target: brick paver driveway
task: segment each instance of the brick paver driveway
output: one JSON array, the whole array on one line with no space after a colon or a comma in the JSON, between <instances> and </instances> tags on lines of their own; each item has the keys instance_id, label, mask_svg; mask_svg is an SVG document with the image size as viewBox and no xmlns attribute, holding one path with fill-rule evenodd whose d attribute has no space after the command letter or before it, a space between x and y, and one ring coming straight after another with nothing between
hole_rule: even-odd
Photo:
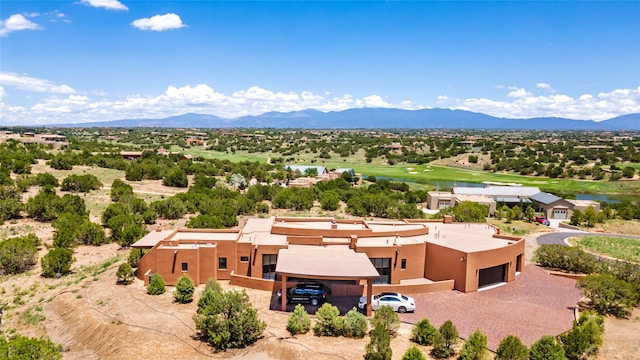
<instances>
[{"instance_id":1,"label":"brick paver driveway","mask_svg":"<svg viewBox=\"0 0 640 360\"><path fill-rule=\"evenodd\" d=\"M451 320L462 338L468 338L476 329L480 329L488 338L489 348L495 351L502 339L509 335L514 335L520 338L525 345L529 346L544 335L556 335L571 329L574 318L574 308L581 297L579 291L575 286L575 280L550 275L543 269L529 264L514 282L495 288L467 294L455 291L413 295L417 304L416 313L400 314L402 322L414 323L426 317L437 328L446 321Z\"/></svg>"}]
</instances>

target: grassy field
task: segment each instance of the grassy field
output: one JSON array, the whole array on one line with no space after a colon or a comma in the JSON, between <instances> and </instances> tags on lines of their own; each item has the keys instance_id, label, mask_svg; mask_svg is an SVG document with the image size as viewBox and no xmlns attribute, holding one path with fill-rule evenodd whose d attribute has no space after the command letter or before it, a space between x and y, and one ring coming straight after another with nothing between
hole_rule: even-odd
<instances>
[{"instance_id":1,"label":"grassy field","mask_svg":"<svg viewBox=\"0 0 640 360\"><path fill-rule=\"evenodd\" d=\"M598 236L583 236L575 238L572 242L573 245L579 245L592 252L627 261L638 263L640 263L640 239L635 239L614 237Z\"/></svg>"},{"instance_id":2,"label":"grassy field","mask_svg":"<svg viewBox=\"0 0 640 360\"><path fill-rule=\"evenodd\" d=\"M308 153L302 153L286 157L294 159L293 163L320 164L332 168L348 167L354 169L364 177L371 176L389 178L420 183L432 183L438 181L463 182L481 183L487 181L505 183L517 183L526 186L536 186L545 191L560 193L599 193L608 194L623 193L640 194L640 181L598 181L567 179L555 179L543 177L525 176L514 173L495 173L449 166L424 164L420 165L410 164L389 165L378 159L374 159L372 163L365 163L364 154L358 153L342 159L334 154L331 159L319 159L318 154ZM281 154L261 153L249 153L245 151L239 151L235 153L226 153L214 151L208 151L198 147L185 149L174 147L171 151L181 151L185 153L206 158L212 158L227 159L234 162L250 160L255 161L266 162L269 157L281 157Z\"/></svg>"}]
</instances>

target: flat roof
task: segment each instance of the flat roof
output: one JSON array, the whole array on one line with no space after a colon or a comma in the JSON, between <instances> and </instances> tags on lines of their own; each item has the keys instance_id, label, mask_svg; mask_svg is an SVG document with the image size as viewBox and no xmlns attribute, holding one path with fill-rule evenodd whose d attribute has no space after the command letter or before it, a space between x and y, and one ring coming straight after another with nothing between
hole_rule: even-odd
<instances>
[{"instance_id":1,"label":"flat roof","mask_svg":"<svg viewBox=\"0 0 640 360\"><path fill-rule=\"evenodd\" d=\"M291 245L286 249L280 249L278 255L278 259L275 272L292 276L303 277L308 276L319 277L353 279L374 278L379 278L379 274L365 253L357 253L345 245L316 246L308 245Z\"/></svg>"},{"instance_id":2,"label":"flat roof","mask_svg":"<svg viewBox=\"0 0 640 360\"><path fill-rule=\"evenodd\" d=\"M204 232L206 231L198 232L192 232L178 231L175 235L170 238L170 240L180 241L181 240L196 240L235 241L239 235L239 231L233 232Z\"/></svg>"},{"instance_id":3,"label":"flat roof","mask_svg":"<svg viewBox=\"0 0 640 360\"><path fill-rule=\"evenodd\" d=\"M156 230L150 232L142 238L131 245L132 248L150 248L156 245L156 244L172 234L176 230Z\"/></svg>"},{"instance_id":4,"label":"flat roof","mask_svg":"<svg viewBox=\"0 0 640 360\"><path fill-rule=\"evenodd\" d=\"M430 226L430 231L427 237L427 242L464 252L475 252L501 248L515 241L498 238L494 238L495 231L493 227L487 224L481 223L455 223L449 224L435 223Z\"/></svg>"}]
</instances>

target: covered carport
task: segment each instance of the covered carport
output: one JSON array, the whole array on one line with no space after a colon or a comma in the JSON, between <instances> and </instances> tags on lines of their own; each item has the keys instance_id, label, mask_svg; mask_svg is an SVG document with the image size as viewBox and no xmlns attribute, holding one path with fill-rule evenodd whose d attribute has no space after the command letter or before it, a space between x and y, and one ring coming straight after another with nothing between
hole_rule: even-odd
<instances>
[{"instance_id":1,"label":"covered carport","mask_svg":"<svg viewBox=\"0 0 640 360\"><path fill-rule=\"evenodd\" d=\"M366 293L369 299L366 309L367 316L371 316L371 301L373 280L380 276L368 257L365 253L358 253L344 245L326 245L322 246L304 245L291 245L286 249L279 249L276 273L281 276L281 286L282 294L286 294L287 278L302 278L328 280L367 280ZM281 301L281 310L286 312L286 296L283 295Z\"/></svg>"}]
</instances>

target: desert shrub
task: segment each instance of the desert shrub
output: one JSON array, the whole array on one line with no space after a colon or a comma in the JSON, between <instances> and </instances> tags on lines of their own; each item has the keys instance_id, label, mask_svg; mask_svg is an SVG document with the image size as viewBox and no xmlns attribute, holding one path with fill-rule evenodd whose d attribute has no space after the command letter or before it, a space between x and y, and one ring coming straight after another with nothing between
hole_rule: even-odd
<instances>
[{"instance_id":1,"label":"desert shrub","mask_svg":"<svg viewBox=\"0 0 640 360\"><path fill-rule=\"evenodd\" d=\"M638 302L638 293L632 285L623 280L616 279L614 276L606 274L592 274L579 279L577 285L581 290L582 294L588 299L588 305L600 314L604 315L609 314L619 317L627 317Z\"/></svg>"},{"instance_id":2,"label":"desert shrub","mask_svg":"<svg viewBox=\"0 0 640 360\"><path fill-rule=\"evenodd\" d=\"M121 263L116 272L117 282L125 285L130 284L133 280L134 276L134 272L133 269L129 263L125 263Z\"/></svg>"},{"instance_id":3,"label":"desert shrub","mask_svg":"<svg viewBox=\"0 0 640 360\"><path fill-rule=\"evenodd\" d=\"M187 176L183 170L179 169L172 169L164 177L162 181L163 185L167 186L176 187L186 188L188 185L188 180Z\"/></svg>"},{"instance_id":4,"label":"desert shrub","mask_svg":"<svg viewBox=\"0 0 640 360\"><path fill-rule=\"evenodd\" d=\"M98 224L94 223L90 221L84 221L78 228L77 240L81 244L98 246L107 243L108 241L103 228Z\"/></svg>"},{"instance_id":5,"label":"desert shrub","mask_svg":"<svg viewBox=\"0 0 640 360\"><path fill-rule=\"evenodd\" d=\"M501 341L496 351L496 360L529 360L528 350L526 346L522 344L521 340L517 336L509 335Z\"/></svg>"},{"instance_id":6,"label":"desert shrub","mask_svg":"<svg viewBox=\"0 0 640 360\"><path fill-rule=\"evenodd\" d=\"M366 345L366 349L365 360L391 360L392 356L392 350L390 344L391 339L388 331L382 324L378 323L371 332L370 336L371 336L370 342Z\"/></svg>"},{"instance_id":7,"label":"desert shrub","mask_svg":"<svg viewBox=\"0 0 640 360\"><path fill-rule=\"evenodd\" d=\"M15 199L6 199L4 200L0 200L0 225L6 220L17 219L21 217L21 212L24 208L23 204L19 201Z\"/></svg>"},{"instance_id":8,"label":"desert shrub","mask_svg":"<svg viewBox=\"0 0 640 360\"><path fill-rule=\"evenodd\" d=\"M146 234L146 228L143 224L142 218L138 215L117 215L117 216L110 218L107 227L112 229L111 238L117 242L121 247L125 248L141 238Z\"/></svg>"},{"instance_id":9,"label":"desert shrub","mask_svg":"<svg viewBox=\"0 0 640 360\"><path fill-rule=\"evenodd\" d=\"M417 347L413 346L407 350L404 354L402 358L402 360L425 360L425 358L421 351L417 348Z\"/></svg>"},{"instance_id":10,"label":"desert shrub","mask_svg":"<svg viewBox=\"0 0 640 360\"><path fill-rule=\"evenodd\" d=\"M147 287L147 293L150 295L159 295L164 293L165 291L165 283L161 275L156 273L151 276L149 283Z\"/></svg>"},{"instance_id":11,"label":"desert shrub","mask_svg":"<svg viewBox=\"0 0 640 360\"><path fill-rule=\"evenodd\" d=\"M194 283L191 278L187 275L182 275L178 280L175 287L174 297L175 301L182 304L191 302L193 300L193 296L195 289Z\"/></svg>"},{"instance_id":12,"label":"desert shrub","mask_svg":"<svg viewBox=\"0 0 640 360\"><path fill-rule=\"evenodd\" d=\"M561 344L557 341L555 337L551 336L544 336L533 343L529 352L529 360L566 360L564 349Z\"/></svg>"},{"instance_id":13,"label":"desert shrub","mask_svg":"<svg viewBox=\"0 0 640 360\"><path fill-rule=\"evenodd\" d=\"M435 357L439 359L451 357L454 353L453 347L458 339L458 333L457 329L449 319L439 328L439 336L436 337L431 354Z\"/></svg>"},{"instance_id":14,"label":"desert shrub","mask_svg":"<svg viewBox=\"0 0 640 360\"><path fill-rule=\"evenodd\" d=\"M130 264L132 268L137 268L138 266L139 261L141 258L148 250L136 249L131 249L129 253L128 259L128 263Z\"/></svg>"},{"instance_id":15,"label":"desert shrub","mask_svg":"<svg viewBox=\"0 0 640 360\"><path fill-rule=\"evenodd\" d=\"M56 218L58 210L56 205L59 201L59 198L52 186L45 186L34 196L29 199L25 205L25 209L28 215L34 219L42 222L49 221Z\"/></svg>"},{"instance_id":16,"label":"desert shrub","mask_svg":"<svg viewBox=\"0 0 640 360\"><path fill-rule=\"evenodd\" d=\"M309 315L303 305L297 304L293 311L290 315L288 319L287 326L287 331L292 335L303 334L307 333L310 329L311 325L311 320Z\"/></svg>"},{"instance_id":17,"label":"desert shrub","mask_svg":"<svg viewBox=\"0 0 640 360\"><path fill-rule=\"evenodd\" d=\"M339 198L338 194L334 191L332 190L331 190L323 192L320 196L320 201L321 207L323 210L334 211L338 209L339 205Z\"/></svg>"},{"instance_id":18,"label":"desert shrub","mask_svg":"<svg viewBox=\"0 0 640 360\"><path fill-rule=\"evenodd\" d=\"M149 209L148 209L141 214L143 221L146 224L155 224L158 217L158 215L156 211Z\"/></svg>"},{"instance_id":19,"label":"desert shrub","mask_svg":"<svg viewBox=\"0 0 640 360\"><path fill-rule=\"evenodd\" d=\"M325 302L316 312L316 324L314 328L314 334L318 336L339 336L342 334L343 320L337 307Z\"/></svg>"},{"instance_id":20,"label":"desert shrub","mask_svg":"<svg viewBox=\"0 0 640 360\"><path fill-rule=\"evenodd\" d=\"M185 205L181 199L177 197L171 197L166 200L162 200L151 203L151 209L157 212L158 216L165 219L179 219L187 213L187 209Z\"/></svg>"},{"instance_id":21,"label":"desert shrub","mask_svg":"<svg viewBox=\"0 0 640 360\"><path fill-rule=\"evenodd\" d=\"M422 345L428 346L433 345L436 338L438 334L438 329L433 326L429 321L429 320L425 318L418 321L414 326L412 332L412 336L411 340L416 343Z\"/></svg>"},{"instance_id":22,"label":"desert shrub","mask_svg":"<svg viewBox=\"0 0 640 360\"><path fill-rule=\"evenodd\" d=\"M36 236L31 234L27 236L15 237L0 241L0 274L16 274L25 272L35 265L37 260L37 249L31 236Z\"/></svg>"},{"instance_id":23,"label":"desert shrub","mask_svg":"<svg viewBox=\"0 0 640 360\"><path fill-rule=\"evenodd\" d=\"M347 337L356 338L363 338L367 332L368 324L365 316L361 313L354 307L344 316L343 321L343 335Z\"/></svg>"},{"instance_id":24,"label":"desert shrub","mask_svg":"<svg viewBox=\"0 0 640 360\"><path fill-rule=\"evenodd\" d=\"M219 292L215 290L215 281L210 288L206 288L198 303L198 309L194 317L199 337L213 346L217 351L232 348L243 348L256 342L261 336L267 324L258 318L257 311L253 308L245 291L240 292L234 290L226 292Z\"/></svg>"},{"instance_id":25,"label":"desert shrub","mask_svg":"<svg viewBox=\"0 0 640 360\"><path fill-rule=\"evenodd\" d=\"M534 254L534 261L538 262L541 266L563 270L575 273L591 274L596 269L597 263L595 256L587 253L575 247L553 244L543 244L538 247Z\"/></svg>"},{"instance_id":26,"label":"desert shrub","mask_svg":"<svg viewBox=\"0 0 640 360\"><path fill-rule=\"evenodd\" d=\"M55 344L47 339L42 339L30 338L19 335L10 338L0 337L0 359L17 359L15 360L40 359L53 360L62 359L62 355L60 346Z\"/></svg>"},{"instance_id":27,"label":"desert shrub","mask_svg":"<svg viewBox=\"0 0 640 360\"><path fill-rule=\"evenodd\" d=\"M53 277L64 276L69 274L72 262L75 261L72 251L66 248L51 248L41 261L42 271L42 276L51 278Z\"/></svg>"},{"instance_id":28,"label":"desert shrub","mask_svg":"<svg viewBox=\"0 0 640 360\"><path fill-rule=\"evenodd\" d=\"M451 207L441 210L438 214L440 217L444 215L453 215L453 222L465 222L482 223L486 222L486 218L488 215L488 210L487 206L477 203L469 201L462 201L454 207Z\"/></svg>"},{"instance_id":29,"label":"desert shrub","mask_svg":"<svg viewBox=\"0 0 640 360\"><path fill-rule=\"evenodd\" d=\"M375 327L379 324L388 331L390 336L395 336L396 333L400 325L400 320L398 314L394 311L392 307L388 306L381 306L375 312L373 319L371 319L371 326Z\"/></svg>"},{"instance_id":30,"label":"desert shrub","mask_svg":"<svg viewBox=\"0 0 640 360\"><path fill-rule=\"evenodd\" d=\"M113 202L117 202L134 196L132 187L130 185L119 179L115 179L112 184L111 187L110 197Z\"/></svg>"},{"instance_id":31,"label":"desert shrub","mask_svg":"<svg viewBox=\"0 0 640 360\"><path fill-rule=\"evenodd\" d=\"M461 360L484 360L488 353L487 348L488 345L487 338L480 330L476 330L465 342L462 347L459 358Z\"/></svg>"},{"instance_id":32,"label":"desert shrub","mask_svg":"<svg viewBox=\"0 0 640 360\"><path fill-rule=\"evenodd\" d=\"M560 335L560 339L565 352L565 356L570 360L581 360L595 354L602 343L603 339L604 325L603 326L604 319L602 316L590 311L581 312L580 318L575 322L571 330L564 334Z\"/></svg>"},{"instance_id":33,"label":"desert shrub","mask_svg":"<svg viewBox=\"0 0 640 360\"><path fill-rule=\"evenodd\" d=\"M88 192L92 190L96 190L102 187L102 183L97 179L97 177L91 174L79 175L72 174L66 177L63 181L61 185L61 190L65 191L78 192Z\"/></svg>"},{"instance_id":34,"label":"desert shrub","mask_svg":"<svg viewBox=\"0 0 640 360\"><path fill-rule=\"evenodd\" d=\"M36 175L34 182L35 185L44 186L49 185L54 187L58 187L59 183L56 177L49 173L40 173Z\"/></svg>"}]
</instances>

